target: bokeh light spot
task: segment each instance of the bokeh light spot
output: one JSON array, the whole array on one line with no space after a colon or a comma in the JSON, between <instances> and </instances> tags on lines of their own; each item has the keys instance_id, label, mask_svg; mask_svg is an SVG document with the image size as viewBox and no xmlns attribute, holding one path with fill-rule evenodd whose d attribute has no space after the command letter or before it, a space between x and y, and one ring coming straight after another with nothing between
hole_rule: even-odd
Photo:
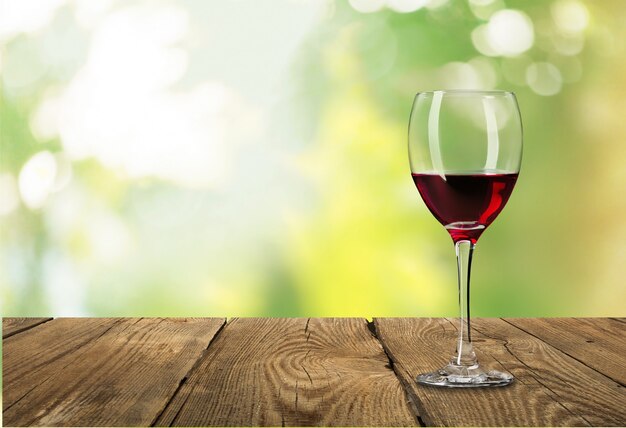
<instances>
[{"instance_id":1,"label":"bokeh light spot","mask_svg":"<svg viewBox=\"0 0 626 428\"><path fill-rule=\"evenodd\" d=\"M500 10L505 8L504 0L470 0L469 6L473 14L478 18L483 20L487 20L496 12Z\"/></svg>"},{"instance_id":2,"label":"bokeh light spot","mask_svg":"<svg viewBox=\"0 0 626 428\"><path fill-rule=\"evenodd\" d=\"M488 58L482 57L476 57L467 63L461 62L451 62L444 65L437 73L442 78L441 86L451 89L482 90L489 89L493 89L497 83L497 74L492 64Z\"/></svg>"},{"instance_id":3,"label":"bokeh light spot","mask_svg":"<svg viewBox=\"0 0 626 428\"><path fill-rule=\"evenodd\" d=\"M57 165L55 157L49 151L43 151L34 155L25 163L20 172L19 177L19 188L22 199L27 206L32 209L41 208L45 203L49 195L53 190L55 184L57 173Z\"/></svg>"},{"instance_id":4,"label":"bokeh light spot","mask_svg":"<svg viewBox=\"0 0 626 428\"><path fill-rule=\"evenodd\" d=\"M589 13L585 5L576 0L561 0L551 4L551 11L552 17L555 23L560 30L566 33L577 33L581 32L587 28L589 21Z\"/></svg>"},{"instance_id":5,"label":"bokeh light spot","mask_svg":"<svg viewBox=\"0 0 626 428\"><path fill-rule=\"evenodd\" d=\"M505 56L513 56L521 54L531 48L534 42L534 31L531 19L524 13L520 11L510 9L506 9L497 12L491 17L487 25L486 34L487 40L491 48L500 55Z\"/></svg>"},{"instance_id":6,"label":"bokeh light spot","mask_svg":"<svg viewBox=\"0 0 626 428\"><path fill-rule=\"evenodd\" d=\"M385 5L385 0L349 0L350 5L357 11L363 13L370 13L378 11L382 9Z\"/></svg>"},{"instance_id":7,"label":"bokeh light spot","mask_svg":"<svg viewBox=\"0 0 626 428\"><path fill-rule=\"evenodd\" d=\"M440 71L443 81L443 87L451 89L463 89L467 90L474 89L481 89L482 84L481 77L476 70L476 69L469 64L461 62L450 62L442 67Z\"/></svg>"},{"instance_id":8,"label":"bokeh light spot","mask_svg":"<svg viewBox=\"0 0 626 428\"><path fill-rule=\"evenodd\" d=\"M392 10L401 13L408 13L416 11L427 5L429 2L429 0L387 0L387 6Z\"/></svg>"},{"instance_id":9,"label":"bokeh light spot","mask_svg":"<svg viewBox=\"0 0 626 428\"><path fill-rule=\"evenodd\" d=\"M527 68L526 75L526 81L530 88L536 93L543 96L551 96L556 94L561 91L563 79L558 68L552 64L547 62L538 62L532 64Z\"/></svg>"},{"instance_id":10,"label":"bokeh light spot","mask_svg":"<svg viewBox=\"0 0 626 428\"><path fill-rule=\"evenodd\" d=\"M480 25L472 31L471 35L471 39L474 46L477 51L484 55L489 56L498 56L499 54L491 45L487 37L487 25Z\"/></svg>"},{"instance_id":11,"label":"bokeh light spot","mask_svg":"<svg viewBox=\"0 0 626 428\"><path fill-rule=\"evenodd\" d=\"M558 33L552 35L552 41L554 48L558 53L562 55L573 56L579 54L582 50L584 46L584 38L582 34L570 34Z\"/></svg>"}]
</instances>

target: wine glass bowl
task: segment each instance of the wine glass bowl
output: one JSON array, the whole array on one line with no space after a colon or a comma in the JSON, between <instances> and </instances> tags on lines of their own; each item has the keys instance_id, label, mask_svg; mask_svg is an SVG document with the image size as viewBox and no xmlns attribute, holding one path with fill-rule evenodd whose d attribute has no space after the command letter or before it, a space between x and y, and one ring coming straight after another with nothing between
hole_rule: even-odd
<instances>
[{"instance_id":1,"label":"wine glass bowl","mask_svg":"<svg viewBox=\"0 0 626 428\"><path fill-rule=\"evenodd\" d=\"M504 208L517 181L522 157L522 124L517 102L513 92L497 91L433 91L416 94L409 122L409 159L413 180L428 209L449 233L455 245L457 260L460 315L456 351L449 364L437 371L419 375L416 382L428 385L454 387L501 386L510 384L513 379L509 374L484 370L478 363L472 347L469 299L471 258L477 241Z\"/></svg>"}]
</instances>

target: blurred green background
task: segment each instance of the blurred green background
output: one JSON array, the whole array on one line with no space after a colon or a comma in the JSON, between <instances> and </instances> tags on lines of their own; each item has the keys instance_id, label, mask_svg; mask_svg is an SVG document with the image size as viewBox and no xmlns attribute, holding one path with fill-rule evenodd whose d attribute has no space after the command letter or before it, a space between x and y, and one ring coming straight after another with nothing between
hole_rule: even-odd
<instances>
[{"instance_id":1,"label":"blurred green background","mask_svg":"<svg viewBox=\"0 0 626 428\"><path fill-rule=\"evenodd\" d=\"M525 126L525 150L520 179L507 207L479 242L473 270L473 314L480 316L623 316L626 293L626 72L626 1L401 0L299 1L103 0L2 0L0 18L1 128L0 171L0 294L3 316L65 315L130 316L220 315L237 316L439 316L456 314L456 274L451 239L426 209L412 183L407 160L406 128L414 92L431 89L506 89L517 93Z\"/></svg>"}]
</instances>

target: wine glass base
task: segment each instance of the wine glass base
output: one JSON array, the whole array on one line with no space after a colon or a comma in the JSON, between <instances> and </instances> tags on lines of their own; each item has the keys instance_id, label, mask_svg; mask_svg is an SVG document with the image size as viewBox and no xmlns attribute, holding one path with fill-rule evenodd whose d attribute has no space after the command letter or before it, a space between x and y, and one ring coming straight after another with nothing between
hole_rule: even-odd
<instances>
[{"instance_id":1,"label":"wine glass base","mask_svg":"<svg viewBox=\"0 0 626 428\"><path fill-rule=\"evenodd\" d=\"M509 374L496 371L484 371L478 365L472 366L459 366L450 364L434 372L432 372L418 375L416 380L419 384L432 386L445 387L467 388L474 387L494 387L505 386L511 384L514 378Z\"/></svg>"}]
</instances>

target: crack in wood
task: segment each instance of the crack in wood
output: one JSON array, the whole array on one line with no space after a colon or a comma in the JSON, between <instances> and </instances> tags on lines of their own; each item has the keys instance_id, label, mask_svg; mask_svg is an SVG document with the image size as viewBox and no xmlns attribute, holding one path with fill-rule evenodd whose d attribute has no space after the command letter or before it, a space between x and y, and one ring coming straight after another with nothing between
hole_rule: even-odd
<instances>
[{"instance_id":1,"label":"crack in wood","mask_svg":"<svg viewBox=\"0 0 626 428\"><path fill-rule=\"evenodd\" d=\"M380 345L388 361L386 367L392 371L399 382L403 390L412 412L411 412L418 426L428 426L421 414L426 412L419 398L412 391L411 386L405 381L403 376L399 372L400 368L395 364L392 353L386 346L384 342L379 335L374 321L370 321L366 320L368 329ZM399 362L398 366L402 366Z\"/></svg>"},{"instance_id":2,"label":"crack in wood","mask_svg":"<svg viewBox=\"0 0 626 428\"><path fill-rule=\"evenodd\" d=\"M449 318L445 317L447 318L443 318L449 323L450 323L454 330L454 331L458 333L458 328L455 321L453 321ZM444 332L446 332L445 328L444 327Z\"/></svg>"},{"instance_id":3,"label":"crack in wood","mask_svg":"<svg viewBox=\"0 0 626 428\"><path fill-rule=\"evenodd\" d=\"M209 349L210 353L187 381L155 425L220 426L229 425L246 426L253 425L294 426L326 425L330 422L342 426L385 425L385 421L394 421L393 425L416 426L415 418L406 402L405 393L394 376L382 367L385 362L380 344L364 330L362 319L343 319L338 322L327 319L311 319L306 329L306 319L272 319L241 319L232 325L227 325L216 342ZM393 400L382 409L376 409L382 398L388 398L390 393ZM313 339L307 344L305 340L309 333ZM376 383L375 387L366 383L370 379ZM398 411L390 411L395 405Z\"/></svg>"},{"instance_id":4,"label":"crack in wood","mask_svg":"<svg viewBox=\"0 0 626 428\"><path fill-rule=\"evenodd\" d=\"M180 391L207 355L210 347L220 335L222 331L228 323L227 319L225 317L224 321L208 343L204 350L200 354L192 366L181 379L178 386L174 392L164 405L163 407L157 414L150 424L151 428L156 425L169 406L173 404L174 399L176 398ZM172 426L185 405L193 390L194 386L183 402L181 406L178 410L170 425Z\"/></svg>"},{"instance_id":5,"label":"crack in wood","mask_svg":"<svg viewBox=\"0 0 626 428\"><path fill-rule=\"evenodd\" d=\"M176 422L178 419L187 402L192 395L192 394L196 387L195 383L191 388L191 389L185 398L183 402L177 411L174 417L169 425L170 427L175 426ZM158 422L158 417L157 419L154 423ZM165 406L164 410L167 409L167 406Z\"/></svg>"},{"instance_id":6,"label":"crack in wood","mask_svg":"<svg viewBox=\"0 0 626 428\"><path fill-rule=\"evenodd\" d=\"M305 327L304 332L307 336L306 335L306 340L308 343L311 333L308 329L309 329L309 325L311 318L307 318L306 324Z\"/></svg>"},{"instance_id":7,"label":"crack in wood","mask_svg":"<svg viewBox=\"0 0 626 428\"><path fill-rule=\"evenodd\" d=\"M309 373L302 363L301 362L301 366L307 375L311 384L312 386L313 384L313 382L311 377Z\"/></svg>"},{"instance_id":8,"label":"crack in wood","mask_svg":"<svg viewBox=\"0 0 626 428\"><path fill-rule=\"evenodd\" d=\"M605 420L610 415L612 422L623 420L623 412L619 410L621 393L602 389L610 401L586 405L585 398L580 396L585 390L565 373L553 370L552 364L562 363L566 369L585 374L584 379L598 381L603 387L622 388L622 384L559 348L557 337L549 342L525 330L533 328L534 324L522 324L525 329L503 319L498 319L492 324L478 322L472 326L478 337L489 338L485 360L490 357L506 371L508 367L515 370L521 378L517 378L519 388L533 400L546 406L547 416L531 409L527 415L522 414L520 421L558 421L557 417L564 418L574 425L582 425ZM351 369L353 354L352 347L346 354L340 353L337 360L325 361L336 349L323 350L325 334L323 321L315 319L312 327L308 318L303 329L303 319L291 320L289 333L294 343L293 347L297 352L284 352L284 358L289 358L290 366L265 366L261 367L280 370L269 380L275 388L262 406L262 396L253 393L253 416L258 423L287 426L300 423L306 425L320 417L333 418L338 416L339 407L335 407L333 389L337 385L343 385L339 378L346 376L349 382L360 377L360 373L352 374ZM418 371L426 359L413 359L412 353L419 349L420 342L407 345L406 338L411 337L418 341L425 337L424 346L437 343L441 338L441 334L452 334L453 319L424 320L424 324L414 324L393 320L376 319L365 323L373 339L363 330L362 319L352 319L349 324L358 334L354 342L361 346L364 338L368 345L366 354L358 354L358 358L367 358L372 364L372 370L379 374L375 379L384 383L403 412L404 425L414 425L427 426L433 422L443 424L450 420L461 421L457 413L441 412L437 406L443 402L447 409L458 409L467 420L477 421L488 420L492 421L505 416L498 413L498 403L486 396L485 401L475 400L488 405L487 409L496 412L496 419L481 419L470 412L463 413L463 403L447 402L447 397L459 397L417 386L411 370ZM219 389L207 395L208 374L228 377L227 385L235 384L237 388L243 388L244 384L233 377L232 368L237 364L231 358L241 352L237 346L227 359L214 360L213 354L221 351L231 339L230 322L219 319L213 323L210 338L205 334L210 332L202 325L194 331L201 335L191 337L194 345L183 365L179 364L174 376L169 376L166 389L160 393L158 399L144 421L152 426L163 424L175 425L180 424L200 425L209 412L207 403L220 403L210 411L223 411L220 421L231 421L239 414L246 414L248 407L242 406L241 395L235 391L231 396L233 405L224 404ZM98 358L100 346L94 343L112 342L130 348L138 341L149 341L149 325L142 320L116 319L106 323L96 322L89 325L90 332L97 335L89 339L76 333L72 342L75 355L54 357L54 374L38 373L41 379L35 379L36 386L25 392L32 385L28 384L14 391L19 398L9 406L12 414L28 412L26 416L21 416L22 422L41 423L57 418L56 412L69 412L68 402L77 408L92 402L81 396L63 392L45 401L45 406L36 407L31 414L28 408L41 394L35 390L39 387L45 389L57 379L63 380L64 375L57 376L57 372L74 373L69 364L76 364L92 354L96 357L95 375L89 378L83 369L80 376L67 380L70 384L65 390L81 384L87 377L99 386L111 370L119 375L121 366L116 354L111 354L111 358ZM248 335L263 345L265 337L274 338L267 347L267 357L282 356L282 350L287 349L281 341L280 330L272 337L262 334ZM603 337L608 328L619 334L623 321L612 320L604 323L598 334ZM517 410L522 413L526 401L520 399L519 403L507 403L503 411ZM231 336L241 340L240 333L244 331L243 320L239 319L235 326L238 333ZM490 336L484 333L495 330L490 326L498 326L508 334ZM131 349L127 356L127 360L133 363L140 361ZM281 369L289 369L293 377L289 379L279 375ZM272 329L272 323L264 320L258 320L263 329ZM256 354L250 357L250 367L258 368ZM85 398L96 389L82 388ZM347 412L355 411L354 403L348 402ZM313 341L308 342L314 328L317 332ZM136 332L131 326L138 323L140 332ZM302 371L307 375L310 385L306 384ZM343 365L350 368L346 371L337 370ZM198 397L214 397L206 402ZM547 358L549 363L545 366L540 362ZM417 327L417 336L413 336L413 327ZM543 331L535 329L537 335L544 335ZM603 409L612 413L602 416ZM572 347L568 347L569 352L578 352ZM198 415L193 418L189 416L192 411ZM273 404L276 397L278 390L278 404ZM154 346L155 353L163 348ZM97 325L97 330L91 330L91 325ZM368 394L377 392L370 387ZM244 345L249 346L250 341L243 341ZM379 414L381 409L375 410L373 414ZM315 383L310 372L316 375ZM152 324L161 325L162 320ZM91 369L83 364L82 368ZM340 335L346 330L339 330ZM247 370L240 373L251 373Z\"/></svg>"},{"instance_id":9,"label":"crack in wood","mask_svg":"<svg viewBox=\"0 0 626 428\"><path fill-rule=\"evenodd\" d=\"M310 348L305 355L303 359L300 363L301 366L304 371L308 377L311 384L312 386L313 384L313 382L311 377L309 373L303 363L303 360L304 362L311 351Z\"/></svg>"},{"instance_id":10,"label":"crack in wood","mask_svg":"<svg viewBox=\"0 0 626 428\"><path fill-rule=\"evenodd\" d=\"M48 322L54 319L55 318L45 318L33 324L21 327L7 334L2 336L2 340L8 339L8 338L20 333L31 330L32 329Z\"/></svg>"}]
</instances>

